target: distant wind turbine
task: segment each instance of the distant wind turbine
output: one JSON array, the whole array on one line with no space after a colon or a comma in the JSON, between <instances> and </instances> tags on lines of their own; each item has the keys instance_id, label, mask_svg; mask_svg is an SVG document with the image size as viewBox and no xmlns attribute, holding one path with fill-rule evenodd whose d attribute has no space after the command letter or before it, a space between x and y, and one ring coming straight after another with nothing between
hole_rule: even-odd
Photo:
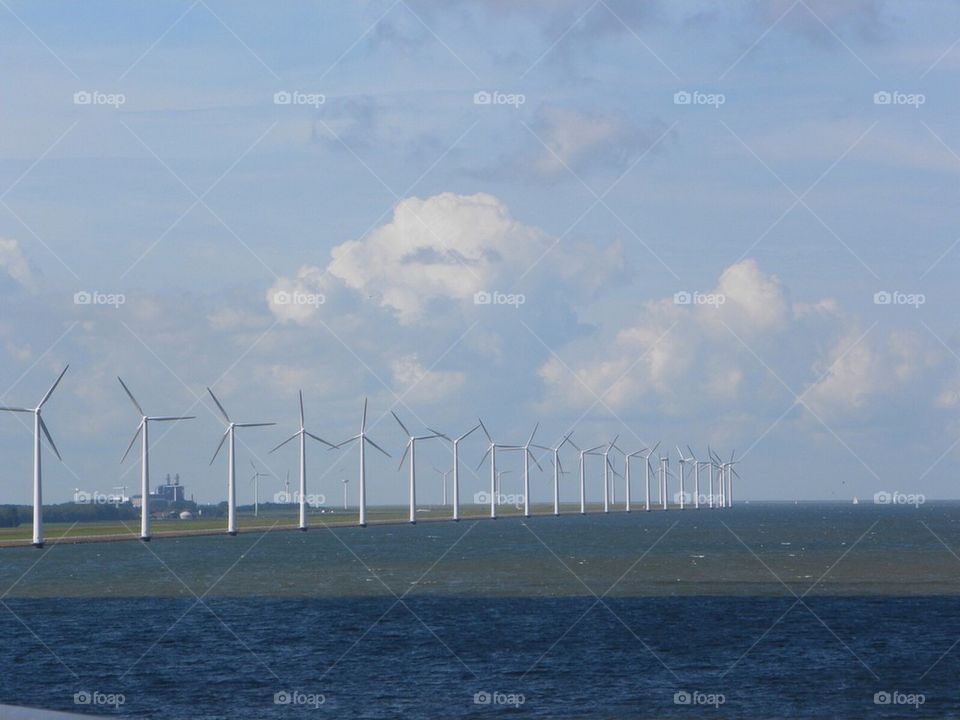
<instances>
[{"instance_id":1,"label":"distant wind turbine","mask_svg":"<svg viewBox=\"0 0 960 720\"><path fill-rule=\"evenodd\" d=\"M580 507L580 513L585 515L586 511L585 474L585 464L584 459L586 455L596 455L604 446L602 444L586 450L581 449L570 440L570 444L579 451L579 485Z\"/></svg>"},{"instance_id":2,"label":"distant wind turbine","mask_svg":"<svg viewBox=\"0 0 960 720\"><path fill-rule=\"evenodd\" d=\"M305 429L303 393L299 390L299 430L283 442L271 449L271 454L292 440L299 438L300 481L299 498L299 529L305 532L308 528L307 520L306 479L306 446L305 439L308 437L327 446L331 449L335 449L335 445L311 433Z\"/></svg>"},{"instance_id":3,"label":"distant wind turbine","mask_svg":"<svg viewBox=\"0 0 960 720\"><path fill-rule=\"evenodd\" d=\"M560 477L564 472L560 461L559 452L565 444L569 443L573 445L570 439L572 435L572 431L565 435L561 442L551 448L539 445L531 445L546 451L552 452L553 456L554 474L553 493L554 515L557 516L561 513L559 509L560 503Z\"/></svg>"},{"instance_id":4,"label":"distant wind turbine","mask_svg":"<svg viewBox=\"0 0 960 720\"><path fill-rule=\"evenodd\" d=\"M366 444L368 443L386 456L391 457L387 452L367 436L366 431L367 407L367 401L365 397L364 402L360 433L336 445L337 448L342 447L354 441L359 440L360 461L359 466L359 517L358 526L366 527L367 521L365 466L365 458Z\"/></svg>"},{"instance_id":5,"label":"distant wind turbine","mask_svg":"<svg viewBox=\"0 0 960 720\"><path fill-rule=\"evenodd\" d=\"M223 406L208 386L207 390L220 412L226 424L226 429L220 441L210 462L211 466L215 460L225 441L228 441L227 459L228 485L227 491L228 497L228 514L227 533L233 536L237 535L236 514L236 484L235 461L235 428L254 427L262 427L271 426L277 424L272 422L236 423L231 420Z\"/></svg>"},{"instance_id":6,"label":"distant wind turbine","mask_svg":"<svg viewBox=\"0 0 960 720\"><path fill-rule=\"evenodd\" d=\"M259 482L261 477L270 477L270 475L266 473L261 473L251 459L251 467L255 470L250 480L254 484L255 500L254 506L255 510L254 516L258 518L259 494Z\"/></svg>"},{"instance_id":7,"label":"distant wind turbine","mask_svg":"<svg viewBox=\"0 0 960 720\"><path fill-rule=\"evenodd\" d=\"M496 454L498 449L505 450L514 450L521 449L517 446L513 446L500 444L495 443L492 437L481 420L479 420L480 426L488 440L488 447L477 467L478 470L483 464L489 454L491 462L490 491L491 495L490 500L490 518L496 518L496 509L498 497L497 468L496 470Z\"/></svg>"},{"instance_id":8,"label":"distant wind turbine","mask_svg":"<svg viewBox=\"0 0 960 720\"><path fill-rule=\"evenodd\" d=\"M649 512L651 508L650 476L653 469L649 458L655 453L660 444L660 440L656 444L643 455L646 464L645 471L645 489L646 493L645 506L645 511Z\"/></svg>"},{"instance_id":9,"label":"distant wind turbine","mask_svg":"<svg viewBox=\"0 0 960 720\"><path fill-rule=\"evenodd\" d=\"M603 501L604 513L609 513L610 507L610 480L608 472L611 469L616 476L617 474L609 460L609 453L614 449L623 452L616 444L619 434L606 446L602 454L604 459L603 476L603 481L604 485L603 494Z\"/></svg>"},{"instance_id":10,"label":"distant wind turbine","mask_svg":"<svg viewBox=\"0 0 960 720\"><path fill-rule=\"evenodd\" d=\"M398 466L398 470L403 466L408 454L410 458L409 469L409 521L412 525L416 523L416 445L417 441L441 437L440 433L434 433L426 435L414 436L402 422L396 414L391 410L392 415L408 438L407 444L402 457Z\"/></svg>"},{"instance_id":11,"label":"distant wind turbine","mask_svg":"<svg viewBox=\"0 0 960 720\"><path fill-rule=\"evenodd\" d=\"M694 509L700 509L700 470L702 463L697 457L690 446L687 444L688 451L694 463Z\"/></svg>"},{"instance_id":12,"label":"distant wind turbine","mask_svg":"<svg viewBox=\"0 0 960 720\"><path fill-rule=\"evenodd\" d=\"M161 422L194 419L195 416L147 416L138 402L122 379L118 376L118 381L140 415L141 419L135 433L121 459L122 464L132 448L138 437L142 434L141 457L141 532L140 539L144 541L150 541L149 474L149 422Z\"/></svg>"},{"instance_id":13,"label":"distant wind turbine","mask_svg":"<svg viewBox=\"0 0 960 720\"><path fill-rule=\"evenodd\" d=\"M685 465L693 458L686 458L683 454L678 444L676 447L679 457L679 481L680 489L679 502L680 510L685 509Z\"/></svg>"},{"instance_id":14,"label":"distant wind turbine","mask_svg":"<svg viewBox=\"0 0 960 720\"><path fill-rule=\"evenodd\" d=\"M524 517L530 517L530 493L529 470L529 461L531 458L542 472L542 468L530 450L535 435L539 427L539 421L533 430L526 443L518 449L523 450L523 469Z\"/></svg>"},{"instance_id":15,"label":"distant wind turbine","mask_svg":"<svg viewBox=\"0 0 960 720\"><path fill-rule=\"evenodd\" d=\"M452 469L453 483L452 491L453 495L453 521L459 521L460 517L460 494L459 471L459 443L481 427L480 422L469 430L452 440L442 433L440 433L432 428L427 429L446 439L452 443L453 455L453 465Z\"/></svg>"},{"instance_id":16,"label":"distant wind turbine","mask_svg":"<svg viewBox=\"0 0 960 720\"><path fill-rule=\"evenodd\" d=\"M41 432L62 463L62 458L42 418L41 413L43 406L48 400L69 368L68 364L49 389L35 408L9 407L0 407L2 411L29 413L33 414L33 425L34 437L33 450L34 462L33 485L33 547L42 548L44 544L42 505L41 445Z\"/></svg>"},{"instance_id":17,"label":"distant wind turbine","mask_svg":"<svg viewBox=\"0 0 960 720\"><path fill-rule=\"evenodd\" d=\"M632 491L631 486L630 463L631 458L642 454L648 450L645 448L625 455L624 461L625 463L625 510L627 513L631 512L631 501Z\"/></svg>"}]
</instances>

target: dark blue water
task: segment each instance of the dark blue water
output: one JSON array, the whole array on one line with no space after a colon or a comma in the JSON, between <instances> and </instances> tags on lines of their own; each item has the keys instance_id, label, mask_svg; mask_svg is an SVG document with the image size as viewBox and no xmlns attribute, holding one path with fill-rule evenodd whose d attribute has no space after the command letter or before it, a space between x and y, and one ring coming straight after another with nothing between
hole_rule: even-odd
<instances>
[{"instance_id":1,"label":"dark blue water","mask_svg":"<svg viewBox=\"0 0 960 720\"><path fill-rule=\"evenodd\" d=\"M154 542L150 552L135 543L55 548L33 568L37 554L0 555L4 583L29 570L0 605L0 636L4 637L0 703L153 718L263 718L296 716L350 718L482 718L498 713L541 718L768 717L960 717L960 597L950 590L960 576L960 563L930 531L949 544L958 540L956 509L923 508L922 515L841 509L732 511L723 518L649 516L541 519L476 524L419 526L238 538ZM84 691L124 697L122 706L76 705L74 695ZM710 562L726 564L729 582L720 595L701 591L722 586ZM884 557L889 577L874 579L870 593L859 592ZM578 539L584 530L610 541L587 551ZM811 572L835 578L826 588L799 581ZM57 576L74 597L56 597L45 591ZM876 692L892 696L890 704L876 704ZM683 591L665 592L680 577ZM915 592L938 586L938 595ZM940 584L923 584L939 573Z\"/></svg>"}]
</instances>

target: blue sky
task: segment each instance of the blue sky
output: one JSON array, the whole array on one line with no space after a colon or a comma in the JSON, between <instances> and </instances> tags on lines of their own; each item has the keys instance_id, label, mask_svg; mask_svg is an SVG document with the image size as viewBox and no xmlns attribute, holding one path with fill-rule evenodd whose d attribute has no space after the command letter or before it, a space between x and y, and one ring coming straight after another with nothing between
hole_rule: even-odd
<instances>
[{"instance_id":1,"label":"blue sky","mask_svg":"<svg viewBox=\"0 0 960 720\"><path fill-rule=\"evenodd\" d=\"M226 2L37 4L8 1L0 10L3 109L0 124L0 404L33 404L67 361L72 367L46 416L66 462L46 461L47 500L139 481L136 463L117 464L137 421L115 378L121 374L151 413L197 414L197 421L154 434L153 475L178 472L201 500L223 499L225 468L206 465L222 430L203 389L211 384L233 414L282 424L241 438L239 463L253 459L281 478L295 467L295 453L266 454L294 425L296 389L303 388L312 431L335 441L355 433L363 396L370 396L373 437L400 456L403 440L389 409L409 424L463 432L479 414L505 442L521 441L539 420L547 445L569 430L590 445L619 434L630 451L657 441L744 453L739 499L844 499L888 489L954 498L960 397L960 341L956 324L958 103L951 80L960 66L960 9L953 3L835 0L706 2L551 1L291 3L268 7ZM27 502L30 496L30 430L8 414L0 419L4 501ZM318 447L311 455L313 489L338 499L341 479L356 476L356 453L327 453ZM378 460L370 479L374 502L402 502L404 477ZM423 448L423 501L438 500L439 483L429 466L449 463L442 447ZM74 301L83 292L123 296L120 306ZM537 501L549 499L547 474L533 484ZM477 292L522 302L476 304ZM482 472L464 482L471 493L486 482ZM472 467L482 452L479 442L464 452ZM495 93L496 102L477 104L477 92Z\"/></svg>"}]
</instances>

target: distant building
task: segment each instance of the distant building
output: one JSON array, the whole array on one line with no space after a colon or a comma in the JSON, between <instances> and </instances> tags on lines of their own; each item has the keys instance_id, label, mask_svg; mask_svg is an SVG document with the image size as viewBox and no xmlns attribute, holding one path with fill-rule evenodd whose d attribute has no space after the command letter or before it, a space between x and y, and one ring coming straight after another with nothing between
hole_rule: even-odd
<instances>
[{"instance_id":1,"label":"distant building","mask_svg":"<svg viewBox=\"0 0 960 720\"><path fill-rule=\"evenodd\" d=\"M165 479L165 483L154 488L150 495L150 500L161 500L171 503L184 502L186 499L185 486L180 484L180 478L179 474L175 474L172 479L168 472ZM130 498L131 505L135 508L140 508L142 505L142 496L138 494Z\"/></svg>"}]
</instances>

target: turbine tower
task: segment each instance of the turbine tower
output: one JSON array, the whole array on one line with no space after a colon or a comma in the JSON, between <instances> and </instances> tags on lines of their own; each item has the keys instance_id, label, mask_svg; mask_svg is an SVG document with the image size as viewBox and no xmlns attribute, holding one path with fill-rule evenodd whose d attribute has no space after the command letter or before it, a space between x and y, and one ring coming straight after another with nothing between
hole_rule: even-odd
<instances>
[{"instance_id":1,"label":"turbine tower","mask_svg":"<svg viewBox=\"0 0 960 720\"><path fill-rule=\"evenodd\" d=\"M643 455L645 462L645 493L646 497L645 502L645 511L649 512L651 508L650 476L653 470L650 458L656 451L659 446L660 442L659 440L651 449L647 450L645 455Z\"/></svg>"},{"instance_id":2,"label":"turbine tower","mask_svg":"<svg viewBox=\"0 0 960 720\"><path fill-rule=\"evenodd\" d=\"M481 460L478 464L477 469L481 468L489 454L491 460L490 491L490 518L496 519L496 508L498 496L496 460L496 454L498 449L505 450L514 450L521 449L517 446L512 446L499 444L495 443L487 429L481 420L479 420L480 426L488 440L488 447Z\"/></svg>"},{"instance_id":3,"label":"turbine tower","mask_svg":"<svg viewBox=\"0 0 960 720\"><path fill-rule=\"evenodd\" d=\"M559 499L560 495L559 489L560 483L560 477L564 472L560 461L559 452L562 447L569 442L575 447L570 439L572 435L572 431L566 434L561 442L552 448L539 445L531 445L534 447L553 453L554 477L553 497L554 511L555 517L560 514L559 507L560 503Z\"/></svg>"},{"instance_id":4,"label":"turbine tower","mask_svg":"<svg viewBox=\"0 0 960 720\"><path fill-rule=\"evenodd\" d=\"M308 528L307 520L306 483L306 438L308 437L325 445L330 449L334 449L335 445L311 433L305 429L304 408L302 390L299 390L299 417L300 421L299 430L287 439L272 449L271 454L292 440L299 438L300 481L299 496L299 529L305 532Z\"/></svg>"},{"instance_id":5,"label":"turbine tower","mask_svg":"<svg viewBox=\"0 0 960 720\"><path fill-rule=\"evenodd\" d=\"M452 469L453 483L452 491L453 495L453 514L452 519L459 522L460 516L460 495L459 472L459 443L482 426L478 423L468 431L457 437L452 440L445 435L431 428L429 430L446 439L452 443L453 453L453 465Z\"/></svg>"},{"instance_id":6,"label":"turbine tower","mask_svg":"<svg viewBox=\"0 0 960 720\"><path fill-rule=\"evenodd\" d=\"M526 443L518 448L523 451L524 463L523 461L524 474L523 481L524 503L524 517L530 517L530 494L529 471L529 461L531 458L542 472L542 468L530 450L535 434L540 426L538 421Z\"/></svg>"},{"instance_id":7,"label":"turbine tower","mask_svg":"<svg viewBox=\"0 0 960 720\"><path fill-rule=\"evenodd\" d=\"M118 376L118 381L136 409L140 414L141 418L134 435L121 459L122 464L132 448L138 437L142 434L141 457L141 529L140 540L145 541L150 541L149 476L149 422L162 422L194 419L196 416L147 416L138 402L122 379Z\"/></svg>"},{"instance_id":8,"label":"turbine tower","mask_svg":"<svg viewBox=\"0 0 960 720\"><path fill-rule=\"evenodd\" d=\"M392 457L371 439L367 435L366 430L367 408L367 398L365 398L363 409L360 433L334 446L339 448L359 439L359 492L359 519L358 526L365 527L367 523L365 464L365 457L366 444L368 443L387 457Z\"/></svg>"},{"instance_id":9,"label":"turbine tower","mask_svg":"<svg viewBox=\"0 0 960 720\"><path fill-rule=\"evenodd\" d=\"M641 455L648 450L645 448L625 455L625 510L627 513L631 512L631 487L630 464L630 459L635 456Z\"/></svg>"},{"instance_id":10,"label":"turbine tower","mask_svg":"<svg viewBox=\"0 0 960 720\"><path fill-rule=\"evenodd\" d=\"M579 485L580 507L580 514L586 514L585 481L585 464L584 459L586 455L596 455L604 446L600 445L584 450L581 449L570 440L570 444L579 451Z\"/></svg>"},{"instance_id":11,"label":"turbine tower","mask_svg":"<svg viewBox=\"0 0 960 720\"><path fill-rule=\"evenodd\" d=\"M687 444L688 451L694 463L694 509L700 509L700 470L702 463L696 456L691 447Z\"/></svg>"},{"instance_id":12,"label":"turbine tower","mask_svg":"<svg viewBox=\"0 0 960 720\"><path fill-rule=\"evenodd\" d=\"M603 490L603 499L604 513L609 513L610 507L610 480L608 471L612 469L615 476L617 474L609 460L608 456L612 449L616 449L622 453L623 452L616 444L619 434L606 446L602 454L604 459L603 476L604 489Z\"/></svg>"},{"instance_id":13,"label":"turbine tower","mask_svg":"<svg viewBox=\"0 0 960 720\"><path fill-rule=\"evenodd\" d=\"M254 470L254 473L251 477L250 482L254 484L255 500L254 506L255 510L254 514L257 518L259 515L258 511L259 503L259 482L261 477L270 477L270 475L266 473L261 473L252 460L251 461L251 466Z\"/></svg>"},{"instance_id":14,"label":"turbine tower","mask_svg":"<svg viewBox=\"0 0 960 720\"><path fill-rule=\"evenodd\" d=\"M434 433L427 435L416 436L412 435L396 414L391 409L391 413L409 439L398 467L398 471L402 467L409 452L410 459L409 468L409 523L416 524L416 444L418 440L423 440L441 437L440 433Z\"/></svg>"},{"instance_id":15,"label":"turbine tower","mask_svg":"<svg viewBox=\"0 0 960 720\"><path fill-rule=\"evenodd\" d=\"M32 545L37 548L42 548L44 544L42 505L41 443L41 432L62 463L62 458L54 443L41 414L43 406L48 400L69 368L68 364L49 389L35 408L9 407L0 407L2 411L33 413L33 431L34 435L33 450L34 463L33 484L33 534Z\"/></svg>"},{"instance_id":16,"label":"turbine tower","mask_svg":"<svg viewBox=\"0 0 960 720\"><path fill-rule=\"evenodd\" d=\"M685 464L690 461L691 458L686 458L683 454L681 450L677 444L676 448L679 456L679 465L680 493L679 500L680 510L685 509L685 489L684 485L685 481Z\"/></svg>"},{"instance_id":17,"label":"turbine tower","mask_svg":"<svg viewBox=\"0 0 960 720\"><path fill-rule=\"evenodd\" d=\"M235 432L236 428L271 426L277 424L272 422L236 423L231 420L220 402L209 387L206 387L208 392L219 410L226 424L226 429L220 441L210 462L212 466L225 441L228 441L227 462L228 484L227 488L228 498L228 514L227 533L233 536L237 535L236 515L236 483L235 460Z\"/></svg>"},{"instance_id":18,"label":"turbine tower","mask_svg":"<svg viewBox=\"0 0 960 720\"><path fill-rule=\"evenodd\" d=\"M668 510L668 484L667 477L669 473L669 453L665 456L660 456L660 486L663 510Z\"/></svg>"}]
</instances>

